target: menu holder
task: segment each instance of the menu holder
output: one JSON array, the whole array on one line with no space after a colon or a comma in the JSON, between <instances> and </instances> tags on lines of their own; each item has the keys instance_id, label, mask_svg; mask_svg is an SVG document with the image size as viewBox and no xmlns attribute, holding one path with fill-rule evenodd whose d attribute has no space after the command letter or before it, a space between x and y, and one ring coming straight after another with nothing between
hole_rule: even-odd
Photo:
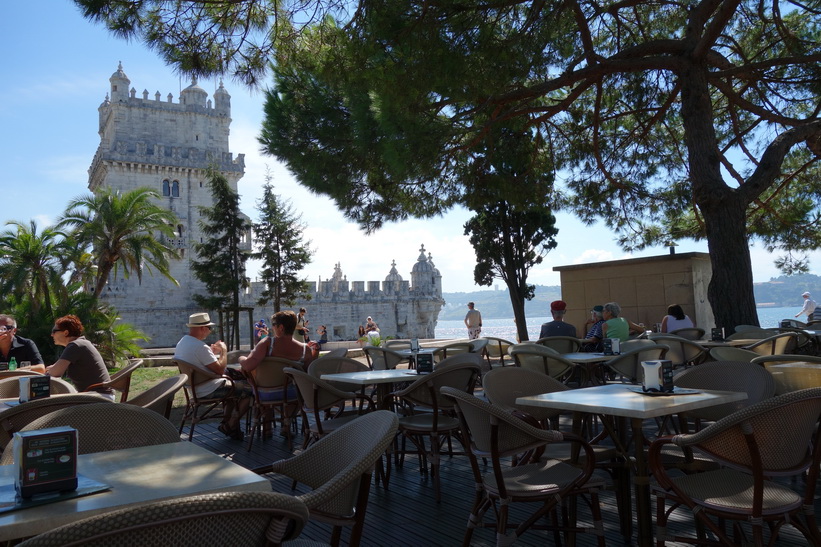
<instances>
[{"instance_id":1,"label":"menu holder","mask_svg":"<svg viewBox=\"0 0 821 547\"><path fill-rule=\"evenodd\" d=\"M7 362L0 362L0 371L8 371L9 369L9 363Z\"/></svg>"},{"instance_id":2,"label":"menu holder","mask_svg":"<svg viewBox=\"0 0 821 547\"><path fill-rule=\"evenodd\" d=\"M50 386L51 384L49 375L42 376L24 376L19 378L20 385L19 390L20 395L19 400L21 403L50 397Z\"/></svg>"},{"instance_id":3,"label":"menu holder","mask_svg":"<svg viewBox=\"0 0 821 547\"><path fill-rule=\"evenodd\" d=\"M711 340L721 342L719 341L724 341L724 328L712 328L711 331Z\"/></svg>"},{"instance_id":4,"label":"menu holder","mask_svg":"<svg viewBox=\"0 0 821 547\"><path fill-rule=\"evenodd\" d=\"M433 354L429 353L424 353L416 355L416 368L417 374L425 374L433 372Z\"/></svg>"},{"instance_id":5,"label":"menu holder","mask_svg":"<svg viewBox=\"0 0 821 547\"><path fill-rule=\"evenodd\" d=\"M70 427L56 427L47 429L19 432L15 433L13 438L15 489L20 498L27 499L43 494L76 490L78 485L77 472L77 430Z\"/></svg>"}]
</instances>

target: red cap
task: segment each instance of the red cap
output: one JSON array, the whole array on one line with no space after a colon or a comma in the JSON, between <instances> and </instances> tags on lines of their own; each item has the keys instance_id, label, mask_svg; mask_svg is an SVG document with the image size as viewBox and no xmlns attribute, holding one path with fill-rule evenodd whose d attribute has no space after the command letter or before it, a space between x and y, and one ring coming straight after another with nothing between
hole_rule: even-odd
<instances>
[{"instance_id":1,"label":"red cap","mask_svg":"<svg viewBox=\"0 0 821 547\"><path fill-rule=\"evenodd\" d=\"M567 305L564 301L560 300L556 300L558 301L552 301L550 307L552 312L553 311L565 311Z\"/></svg>"}]
</instances>

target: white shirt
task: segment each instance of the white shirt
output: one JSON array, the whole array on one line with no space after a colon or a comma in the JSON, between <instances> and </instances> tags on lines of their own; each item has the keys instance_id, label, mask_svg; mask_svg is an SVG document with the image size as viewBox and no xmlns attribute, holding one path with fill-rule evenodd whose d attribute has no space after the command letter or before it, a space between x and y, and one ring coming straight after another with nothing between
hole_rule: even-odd
<instances>
[{"instance_id":1,"label":"white shirt","mask_svg":"<svg viewBox=\"0 0 821 547\"><path fill-rule=\"evenodd\" d=\"M667 333L683 328L692 328L694 325L692 321L686 314L685 318L680 320L675 318L674 316L668 315L667 318L666 329Z\"/></svg>"},{"instance_id":2,"label":"white shirt","mask_svg":"<svg viewBox=\"0 0 821 547\"><path fill-rule=\"evenodd\" d=\"M809 317L814 311L817 305L815 301L810 297L805 298L803 308L796 316L797 317L805 314Z\"/></svg>"},{"instance_id":3,"label":"white shirt","mask_svg":"<svg viewBox=\"0 0 821 547\"><path fill-rule=\"evenodd\" d=\"M219 361L209 346L202 341L190 335L186 335L181 338L176 347L174 357L183 360L200 369L209 373L214 373L206 366L212 363ZM225 383L225 379L210 379L196 386L196 393L197 397L201 397L209 395Z\"/></svg>"}]
</instances>

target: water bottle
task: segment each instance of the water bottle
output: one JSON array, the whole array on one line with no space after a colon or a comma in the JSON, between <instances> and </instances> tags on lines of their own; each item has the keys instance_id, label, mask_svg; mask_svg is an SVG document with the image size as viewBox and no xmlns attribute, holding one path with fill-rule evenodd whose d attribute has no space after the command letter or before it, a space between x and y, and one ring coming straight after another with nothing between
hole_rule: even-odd
<instances>
[{"instance_id":1,"label":"water bottle","mask_svg":"<svg viewBox=\"0 0 821 547\"><path fill-rule=\"evenodd\" d=\"M9 365L8 370L12 371L17 369L17 364L16 359L15 357L11 357L9 361Z\"/></svg>"}]
</instances>

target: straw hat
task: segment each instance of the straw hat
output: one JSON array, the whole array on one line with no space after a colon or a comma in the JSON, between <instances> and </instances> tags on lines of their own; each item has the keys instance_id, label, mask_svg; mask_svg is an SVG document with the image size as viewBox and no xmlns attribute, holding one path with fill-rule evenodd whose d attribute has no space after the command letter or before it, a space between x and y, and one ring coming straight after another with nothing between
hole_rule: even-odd
<instances>
[{"instance_id":1,"label":"straw hat","mask_svg":"<svg viewBox=\"0 0 821 547\"><path fill-rule=\"evenodd\" d=\"M189 322L185 325L190 328L195 327L213 326L216 324L210 321L210 317L208 313L197 313L189 315Z\"/></svg>"}]
</instances>

